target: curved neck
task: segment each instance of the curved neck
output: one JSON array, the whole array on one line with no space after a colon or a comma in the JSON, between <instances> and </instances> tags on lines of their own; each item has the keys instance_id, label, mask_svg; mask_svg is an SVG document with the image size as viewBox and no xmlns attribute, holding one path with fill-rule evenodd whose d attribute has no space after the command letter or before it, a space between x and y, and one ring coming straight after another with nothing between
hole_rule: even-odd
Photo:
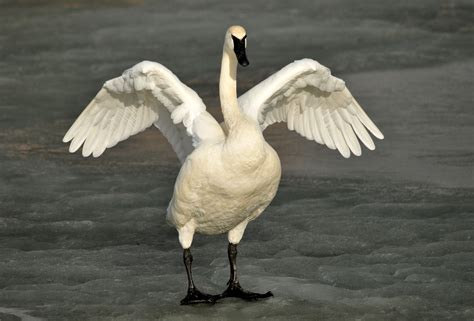
<instances>
[{"instance_id":1,"label":"curved neck","mask_svg":"<svg viewBox=\"0 0 474 321\"><path fill-rule=\"evenodd\" d=\"M221 65L221 69L219 87L219 91L221 106L225 122L229 130L233 127L241 115L237 100L236 76L237 70L237 63L235 55L231 53L224 47Z\"/></svg>"}]
</instances>

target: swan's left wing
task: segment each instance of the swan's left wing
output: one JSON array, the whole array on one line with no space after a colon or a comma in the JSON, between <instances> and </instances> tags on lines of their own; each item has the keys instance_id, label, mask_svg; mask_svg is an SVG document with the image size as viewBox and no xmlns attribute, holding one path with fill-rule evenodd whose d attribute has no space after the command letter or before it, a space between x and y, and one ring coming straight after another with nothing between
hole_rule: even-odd
<instances>
[{"instance_id":1,"label":"swan's left wing","mask_svg":"<svg viewBox=\"0 0 474 321\"><path fill-rule=\"evenodd\" d=\"M73 124L63 139L64 143L71 141L70 152L75 152L83 145L82 153L84 157L91 155L98 158L108 148L112 147L121 141L144 130L154 124L168 140L181 162L202 142L224 140L224 134L216 120L207 112L204 104L199 96L195 92L180 81L169 69L158 63L144 61L128 69L119 77L107 81L102 88Z\"/></svg>"},{"instance_id":2,"label":"swan's left wing","mask_svg":"<svg viewBox=\"0 0 474 321\"><path fill-rule=\"evenodd\" d=\"M239 105L246 114L258 122L263 130L270 125L277 122L287 122L288 129L294 130L304 137L325 145L332 149L337 149L346 158L350 157L351 152L357 156L361 155L361 148L357 137L371 150L375 149L375 145L366 128L377 138L383 140L384 136L363 110L346 87L344 81L331 75L330 70L316 61L309 59L302 59L288 65L251 89L239 98Z\"/></svg>"}]
</instances>

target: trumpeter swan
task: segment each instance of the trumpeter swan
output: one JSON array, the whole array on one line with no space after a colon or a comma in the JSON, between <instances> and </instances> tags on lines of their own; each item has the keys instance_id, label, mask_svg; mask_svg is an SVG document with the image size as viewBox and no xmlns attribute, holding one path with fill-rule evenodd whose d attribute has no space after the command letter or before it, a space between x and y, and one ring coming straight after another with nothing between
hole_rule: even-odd
<instances>
[{"instance_id":1,"label":"trumpeter swan","mask_svg":"<svg viewBox=\"0 0 474 321\"><path fill-rule=\"evenodd\" d=\"M372 151L375 147L366 127L376 138L383 139L383 135L362 109L345 86L345 82L331 75L330 70L312 59L304 59L293 62L237 98L236 83L237 62L244 67L249 64L246 55L246 30L240 26L232 26L226 31L221 66L219 92L225 127L225 132L219 124L208 112L200 97L165 67L155 62L144 61L125 71L121 76L108 81L76 120L64 137L63 142L71 142L69 150L72 154L83 145L82 155L98 157L107 149L152 125L159 128L171 145L182 164L174 189L174 193L167 211L167 219L178 231L188 278L188 291L181 304L212 302L220 298L232 296L250 300L272 296L271 292L261 294L242 290L238 280L236 270L237 247L249 221L257 218L273 199L279 184L281 173L280 161L277 154L265 140L261 132L268 126L277 122L286 122L288 128L311 140L337 150L347 159L351 153L361 156L361 149L358 139ZM228 253L231 274L227 289L221 295L210 295L200 292L194 284L191 270L192 256L190 250L195 231L204 234L228 233Z\"/></svg>"}]
</instances>

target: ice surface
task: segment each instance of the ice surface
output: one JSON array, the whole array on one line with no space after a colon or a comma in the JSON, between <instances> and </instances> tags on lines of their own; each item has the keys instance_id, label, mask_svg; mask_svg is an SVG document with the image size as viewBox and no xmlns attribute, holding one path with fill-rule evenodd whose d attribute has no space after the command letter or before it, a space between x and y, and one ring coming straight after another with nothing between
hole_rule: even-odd
<instances>
[{"instance_id":1,"label":"ice surface","mask_svg":"<svg viewBox=\"0 0 474 321\"><path fill-rule=\"evenodd\" d=\"M260 4L240 0L237 6L219 1L148 2L139 0L101 1L0 1L0 273L0 320L253 320L474 320L474 166L473 59L474 6L468 1L318 1L301 1L294 7L283 1ZM212 113L219 117L217 90L219 59L225 27L232 23L243 23L248 29L250 67L238 72L241 92L292 60L311 56L332 69L335 75L342 78L386 136L372 153L364 149L362 157L345 160L338 153L289 133L283 126L273 126L264 133L282 159L284 173L278 196L263 216L249 225L240 247L238 260L243 286L255 291L272 290L276 297L256 304L230 300L211 306L181 307L178 303L187 288L176 232L165 223L165 213L179 165L172 151L158 131L149 130L123 142L95 160L68 154L62 135L103 83L140 60L160 61L201 94ZM213 294L223 290L228 277L225 236L197 236L193 245L196 284Z\"/></svg>"}]
</instances>

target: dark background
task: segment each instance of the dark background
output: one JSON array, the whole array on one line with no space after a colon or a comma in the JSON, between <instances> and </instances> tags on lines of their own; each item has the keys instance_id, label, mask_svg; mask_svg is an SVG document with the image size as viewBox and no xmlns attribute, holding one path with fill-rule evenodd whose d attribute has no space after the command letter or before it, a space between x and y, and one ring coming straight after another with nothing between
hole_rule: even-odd
<instances>
[{"instance_id":1,"label":"dark background","mask_svg":"<svg viewBox=\"0 0 474 321\"><path fill-rule=\"evenodd\" d=\"M250 319L289 320L474 320L474 185L473 170L474 6L472 1L353 1L345 0L303 1L229 2L205 0L193 1L10 1L0 0L0 320L237 320ZM160 61L200 94L211 112L219 119L218 76L223 37L227 26L240 23L247 28L250 67L239 71L239 92L243 92L293 60L307 57L316 59L346 81L349 88L387 138L376 142L377 150L346 160L336 152L304 139L280 125L266 129L265 136L281 157L284 173L278 195L266 212L249 226L239 249L239 264L243 286L255 291L273 290L275 297L255 304L231 299L212 306L180 307L179 300L185 295L186 283L176 231L165 223L165 214L179 166L176 156L158 130L150 129L119 144L98 159L84 159L78 154L69 154L61 140L66 130L106 80L120 75L123 70L142 60ZM197 236L193 245L195 276L199 287L214 294L223 291L228 277L225 236Z\"/></svg>"}]
</instances>

